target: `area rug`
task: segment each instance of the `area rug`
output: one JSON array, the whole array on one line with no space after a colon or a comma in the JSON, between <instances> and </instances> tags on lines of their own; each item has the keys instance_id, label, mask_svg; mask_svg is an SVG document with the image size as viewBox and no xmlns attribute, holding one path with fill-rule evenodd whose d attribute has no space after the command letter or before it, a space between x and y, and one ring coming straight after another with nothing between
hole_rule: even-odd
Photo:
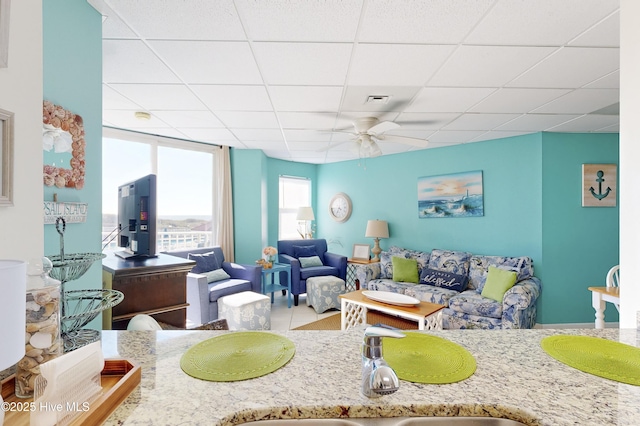
<instances>
[{"instance_id":1,"label":"area rug","mask_svg":"<svg viewBox=\"0 0 640 426\"><path fill-rule=\"evenodd\" d=\"M193 346L185 352L180 361L180 366L185 373L193 377L209 381L226 382L244 380L259 377L275 371L288 363L295 354L295 347L293 342L285 337L267 332L249 331L228 333L203 341Z\"/></svg>"},{"instance_id":2,"label":"area rug","mask_svg":"<svg viewBox=\"0 0 640 426\"><path fill-rule=\"evenodd\" d=\"M417 322L373 311L367 311L367 324L383 324L404 330L417 330L418 326ZM294 328L293 330L341 330L341 320L340 313L335 314L317 321Z\"/></svg>"},{"instance_id":3,"label":"area rug","mask_svg":"<svg viewBox=\"0 0 640 426\"><path fill-rule=\"evenodd\" d=\"M394 370L400 379L416 383L435 384L445 384L458 382L467 379L476 371L476 361L472 354L466 349L458 344L443 338L423 333L407 332L403 338L396 339L390 338L385 339L384 348L384 358Z\"/></svg>"},{"instance_id":4,"label":"area rug","mask_svg":"<svg viewBox=\"0 0 640 426\"><path fill-rule=\"evenodd\" d=\"M542 339L540 344L543 350L553 358L569 366L590 374L623 383L640 386L640 348L597 337L565 335L554 335Z\"/></svg>"}]
</instances>

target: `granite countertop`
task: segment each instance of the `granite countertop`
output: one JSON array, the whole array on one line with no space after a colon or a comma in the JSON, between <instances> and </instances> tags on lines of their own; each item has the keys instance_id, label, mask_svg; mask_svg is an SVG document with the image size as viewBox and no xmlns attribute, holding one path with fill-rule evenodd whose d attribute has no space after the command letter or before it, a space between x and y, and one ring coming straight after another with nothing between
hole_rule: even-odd
<instances>
[{"instance_id":1,"label":"granite countertop","mask_svg":"<svg viewBox=\"0 0 640 426\"><path fill-rule=\"evenodd\" d=\"M106 358L123 357L138 362L142 367L142 383L107 420L106 425L184 425L191 424L232 425L258 419L322 417L385 417L423 415L479 415L510 418L531 425L637 425L640 417L640 387L618 383L590 375L564 365L544 353L539 344L541 338L555 334L573 334L597 336L640 347L640 336L636 330L516 330L494 331L466 330L427 332L457 343L468 349L476 358L477 370L470 378L458 383L442 385L413 384L402 380L398 393L371 400L359 394L362 330L345 331L272 331L293 340L297 353L288 364L274 373L247 381L219 383L195 379L182 372L179 365L182 354L194 344L225 332L215 331L173 331L151 332L103 331L103 349Z\"/></svg>"}]
</instances>

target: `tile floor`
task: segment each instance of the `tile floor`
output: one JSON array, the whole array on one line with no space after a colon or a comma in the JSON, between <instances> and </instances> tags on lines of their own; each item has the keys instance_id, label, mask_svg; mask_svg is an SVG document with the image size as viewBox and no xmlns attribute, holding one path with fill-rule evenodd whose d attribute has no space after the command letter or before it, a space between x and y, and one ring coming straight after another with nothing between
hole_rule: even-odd
<instances>
[{"instance_id":1,"label":"tile floor","mask_svg":"<svg viewBox=\"0 0 640 426\"><path fill-rule=\"evenodd\" d=\"M294 306L292 298L292 307L287 309L287 297L282 295L282 292L274 292L274 302L271 306L271 330L289 330L308 323L339 313L339 310L330 310L321 314L317 314L314 309L306 305L306 294L299 295L299 306Z\"/></svg>"}]
</instances>

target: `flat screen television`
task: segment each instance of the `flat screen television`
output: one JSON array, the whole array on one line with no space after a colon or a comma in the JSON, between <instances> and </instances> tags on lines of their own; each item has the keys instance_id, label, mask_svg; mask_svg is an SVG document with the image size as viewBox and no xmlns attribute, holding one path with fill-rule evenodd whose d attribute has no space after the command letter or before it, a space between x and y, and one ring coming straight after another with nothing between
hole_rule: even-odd
<instances>
[{"instance_id":1,"label":"flat screen television","mask_svg":"<svg viewBox=\"0 0 640 426\"><path fill-rule=\"evenodd\" d=\"M151 174L118 187L118 246L125 250L114 252L119 257L127 259L131 258L156 257L156 222L157 218L156 207L156 175Z\"/></svg>"}]
</instances>

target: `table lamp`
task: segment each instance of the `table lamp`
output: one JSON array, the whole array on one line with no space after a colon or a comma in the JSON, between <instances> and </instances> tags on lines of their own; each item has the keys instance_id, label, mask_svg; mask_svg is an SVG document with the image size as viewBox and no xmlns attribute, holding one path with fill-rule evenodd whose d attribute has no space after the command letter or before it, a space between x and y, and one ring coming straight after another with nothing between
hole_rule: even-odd
<instances>
[{"instance_id":1,"label":"table lamp","mask_svg":"<svg viewBox=\"0 0 640 426\"><path fill-rule=\"evenodd\" d=\"M26 262L14 260L0 260L0 325L0 339L2 350L0 350L0 371L7 369L17 363L25 355L25 333L26 311ZM0 426L4 421L4 410L0 410ZM3 402L0 394L0 404Z\"/></svg>"},{"instance_id":2,"label":"table lamp","mask_svg":"<svg viewBox=\"0 0 640 426\"><path fill-rule=\"evenodd\" d=\"M315 220L314 214L312 208L313 207L304 206L306 207L299 207L298 210L296 220L304 222L304 227L303 232L299 232L304 239L310 239L312 236L308 224L309 221Z\"/></svg>"},{"instance_id":3,"label":"table lamp","mask_svg":"<svg viewBox=\"0 0 640 426\"><path fill-rule=\"evenodd\" d=\"M388 222L380 220L369 220L366 228L365 237L374 238L374 246L372 250L374 256L371 260L375 262L380 260L379 255L382 251L379 245L380 238L389 238Z\"/></svg>"}]
</instances>

